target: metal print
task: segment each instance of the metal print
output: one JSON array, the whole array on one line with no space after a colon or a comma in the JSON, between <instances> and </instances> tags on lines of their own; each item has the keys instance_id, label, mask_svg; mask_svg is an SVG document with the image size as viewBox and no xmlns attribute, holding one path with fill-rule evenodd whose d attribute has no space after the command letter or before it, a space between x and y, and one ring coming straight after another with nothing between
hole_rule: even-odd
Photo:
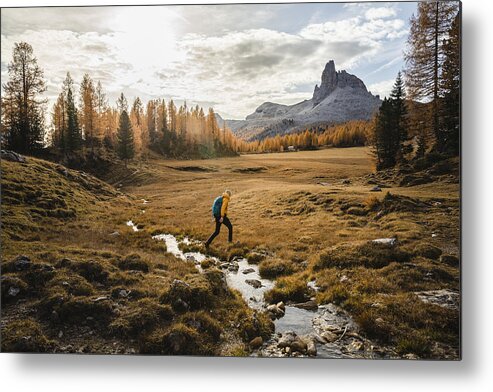
<instances>
[{"instance_id":1,"label":"metal print","mask_svg":"<svg viewBox=\"0 0 493 392\"><path fill-rule=\"evenodd\" d=\"M460 360L460 143L461 5L455 1L389 2L2 8L1 13L1 256L1 350L5 352L393 359Z\"/></svg>"}]
</instances>

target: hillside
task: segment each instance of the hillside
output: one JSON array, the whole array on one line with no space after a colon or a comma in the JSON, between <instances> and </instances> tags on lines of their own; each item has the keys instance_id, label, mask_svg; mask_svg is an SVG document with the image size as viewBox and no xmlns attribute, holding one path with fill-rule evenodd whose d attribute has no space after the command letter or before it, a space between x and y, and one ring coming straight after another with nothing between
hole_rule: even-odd
<instances>
[{"instance_id":1,"label":"hillside","mask_svg":"<svg viewBox=\"0 0 493 392\"><path fill-rule=\"evenodd\" d=\"M130 219L137 220L143 213L142 202L85 173L31 157L21 157L22 161L1 160L2 180L2 263L1 292L2 296L1 349L5 352L53 352L124 353L227 355L242 355L244 343L259 335L265 319L248 308L240 297L229 290L215 269L200 276L192 263L180 260L167 253L165 243L155 240L142 224L137 232L126 223ZM184 308L182 299L187 292L190 298ZM264 331L271 331L267 323ZM227 342L221 337L228 336Z\"/></svg>"},{"instance_id":2,"label":"hillside","mask_svg":"<svg viewBox=\"0 0 493 392\"><path fill-rule=\"evenodd\" d=\"M380 106L381 102L379 96L374 96L367 89L363 81L357 77L344 71L336 71L334 61L330 60L326 65L322 75L320 87L316 84L312 98L292 105L285 105L269 102L265 102L258 107L255 112L247 116L245 120L226 120L227 124L237 136L250 140L260 140L266 137L298 131L310 126L342 123L352 120L369 120Z\"/></svg>"}]
</instances>

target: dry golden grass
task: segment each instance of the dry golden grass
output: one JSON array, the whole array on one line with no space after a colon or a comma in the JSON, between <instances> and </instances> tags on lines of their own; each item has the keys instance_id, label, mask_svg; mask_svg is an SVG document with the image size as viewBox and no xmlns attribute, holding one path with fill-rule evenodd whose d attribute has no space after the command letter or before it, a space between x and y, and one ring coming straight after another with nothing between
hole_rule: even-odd
<instances>
[{"instance_id":1,"label":"dry golden grass","mask_svg":"<svg viewBox=\"0 0 493 392\"><path fill-rule=\"evenodd\" d=\"M155 306L165 298L173 279L190 280L203 295L204 301L193 312L211 309L214 320L203 321L215 326L214 319L223 327L222 342L214 342L214 336L197 336L185 315L174 315L173 322L150 320L160 326L156 329L145 327L147 335L139 337L133 347L144 352L173 353L159 345L176 335L198 343L200 347L189 353L245 355L245 342L259 334L267 338L270 328L268 321L252 324L252 318L263 318L246 307L238 293L222 298L221 306L209 301L208 286L196 280L197 273L192 264L178 260L167 254L163 243L152 240L151 235L161 233L185 235L205 241L214 228L211 216L211 202L227 188L233 191L228 214L234 226L235 244L227 244L227 229L223 226L209 253L226 258L235 255L246 255L259 264L265 276L279 276L277 285L266 297L271 300L301 301L312 295L306 288L306 281L316 278L321 290L316 294L319 302L335 302L350 311L368 335L395 345L402 353L415 352L422 356L439 357L435 349L436 343L450 347L456 357L458 346L458 312L422 303L413 295L413 291L460 287L458 265L449 265L429 258L437 247L446 255L459 255L459 184L437 178L436 182L402 188L392 184L382 192L372 193L367 175L374 170L368 148L349 148L289 153L247 155L235 158L187 161L152 160L130 167L138 178L137 185L127 178L121 194L108 187L104 196L51 174L42 167L52 164L39 163L19 175L14 163L2 162L2 183L11 194L11 200L2 206L4 226L2 237L4 261L26 253L36 261L56 265L63 257L81 261L95 260L109 272L105 288L80 283L79 269L63 268L63 276L73 287L78 306L84 309L86 305L80 295L93 296L125 287L136 293L135 301L150 297ZM66 216L37 216L37 198L26 201L24 185L58 200L60 191L68 194L59 209L74 211ZM106 321L125 336L138 328L138 311L131 301L118 318ZM385 237L398 237L399 247L396 254L383 254L365 246L366 241ZM40 284L40 293L55 294L60 291L60 278L47 285ZM124 222L132 220L143 230L134 233ZM24 316L13 310L9 317L14 321ZM326 256L334 249L343 249L335 258ZM8 274L12 281L19 278L14 274ZM47 333L48 338L56 340L56 336ZM35 182L30 173L37 171ZM136 275L127 269L140 270ZM21 196L20 204L13 200Z\"/></svg>"}]
</instances>

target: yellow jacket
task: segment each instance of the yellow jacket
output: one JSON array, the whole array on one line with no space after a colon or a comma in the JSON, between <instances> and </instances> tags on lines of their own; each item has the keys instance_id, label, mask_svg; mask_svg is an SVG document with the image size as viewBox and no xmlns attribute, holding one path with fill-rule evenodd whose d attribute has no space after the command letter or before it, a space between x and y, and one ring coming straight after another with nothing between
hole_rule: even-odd
<instances>
[{"instance_id":1,"label":"yellow jacket","mask_svg":"<svg viewBox=\"0 0 493 392\"><path fill-rule=\"evenodd\" d=\"M230 198L230 196L225 192L224 194L223 192L222 198L221 217L223 217L227 215L228 206Z\"/></svg>"}]
</instances>

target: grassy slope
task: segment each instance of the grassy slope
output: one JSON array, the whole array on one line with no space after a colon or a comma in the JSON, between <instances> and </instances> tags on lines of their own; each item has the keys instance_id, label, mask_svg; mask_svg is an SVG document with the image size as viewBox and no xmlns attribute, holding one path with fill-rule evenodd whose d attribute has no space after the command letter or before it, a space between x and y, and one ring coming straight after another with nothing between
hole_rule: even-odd
<instances>
[{"instance_id":1,"label":"grassy slope","mask_svg":"<svg viewBox=\"0 0 493 392\"><path fill-rule=\"evenodd\" d=\"M460 287L458 264L452 265L422 256L430 246L436 246L446 254L458 255L459 237L459 190L456 160L451 163L451 168L429 178L434 181L419 185L402 187L397 185L404 175L372 176L371 158L366 147L279 154L246 155L239 158L204 161L150 161L155 182L128 190L138 196L152 201L146 207L146 213L136 217L137 222L144 224L149 231L183 233L205 240L212 230L210 207L211 201L227 187L234 192L229 213L235 227L235 238L241 242L233 247L227 247L225 233L217 239L211 251L221 255L246 254L255 247L269 250L274 255L260 264L265 275L289 275L279 279L276 287L269 295L271 300L300 300L310 295L306 288L306 281L315 278L322 289L317 295L319 302L334 301L349 310L360 323L367 335L395 345L402 354L415 353L427 357L456 357L459 341L458 311L419 302L413 291ZM364 248L365 242L372 239L397 235L405 257L401 259L391 252ZM368 192L374 182L388 185L381 194ZM428 176L426 169L416 175L418 179ZM351 184L343 184L342 179L349 179ZM351 263L338 262L347 259L355 261Z\"/></svg>"},{"instance_id":2,"label":"grassy slope","mask_svg":"<svg viewBox=\"0 0 493 392\"><path fill-rule=\"evenodd\" d=\"M134 232L124 224L130 218L141 217L141 201L125 195L91 176L31 157L25 164L2 161L2 351L46 351L116 353L133 352L171 354L243 354L246 341L260 334L268 334L269 322L246 307L238 295L224 288L214 271L200 277L192 264L180 261L165 253L165 244L152 240L149 231ZM189 284L182 297L188 296L190 309L186 312L176 306L176 292L171 289L174 279L183 280ZM18 271L14 259L23 254L32 261L27 270ZM261 323L253 323L259 317Z\"/></svg>"}]
</instances>

